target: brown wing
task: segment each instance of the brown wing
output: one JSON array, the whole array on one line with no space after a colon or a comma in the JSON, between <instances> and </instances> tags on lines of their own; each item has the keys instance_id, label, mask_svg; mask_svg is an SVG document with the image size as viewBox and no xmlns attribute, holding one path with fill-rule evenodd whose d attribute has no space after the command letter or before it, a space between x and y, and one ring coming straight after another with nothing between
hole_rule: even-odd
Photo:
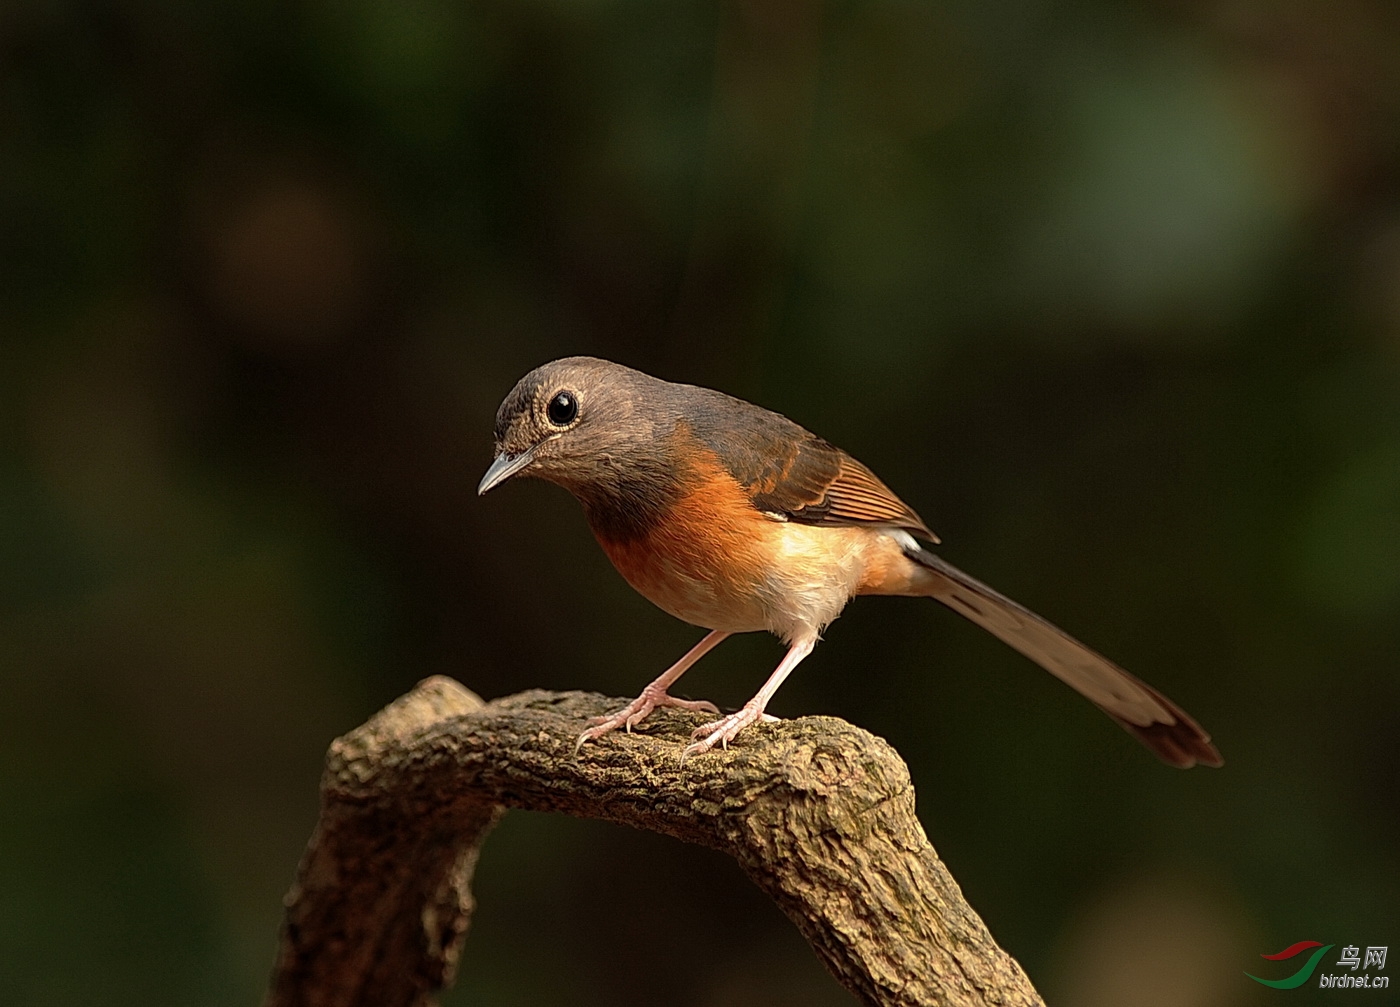
<instances>
[{"instance_id":1,"label":"brown wing","mask_svg":"<svg viewBox=\"0 0 1400 1007\"><path fill-rule=\"evenodd\" d=\"M781 515L792 521L812 525L849 525L870 524L902 529L933 542L938 541L919 516L864 465L836 447L779 414L718 393L708 393L703 407L695 412L695 432L748 493L757 509Z\"/></svg>"},{"instance_id":2,"label":"brown wing","mask_svg":"<svg viewBox=\"0 0 1400 1007\"><path fill-rule=\"evenodd\" d=\"M933 542L938 541L916 512L899 498L863 464L826 442L815 437L792 452L790 465L780 477L747 487L758 509L784 514L791 521L815 525L877 524L907 530Z\"/></svg>"}]
</instances>

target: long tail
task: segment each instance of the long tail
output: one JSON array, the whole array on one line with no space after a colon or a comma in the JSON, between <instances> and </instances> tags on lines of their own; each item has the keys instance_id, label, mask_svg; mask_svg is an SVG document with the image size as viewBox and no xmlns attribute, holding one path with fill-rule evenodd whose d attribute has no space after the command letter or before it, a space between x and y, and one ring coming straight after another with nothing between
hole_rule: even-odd
<instances>
[{"instance_id":1,"label":"long tail","mask_svg":"<svg viewBox=\"0 0 1400 1007\"><path fill-rule=\"evenodd\" d=\"M983 628L1046 669L1091 701L1165 762L1176 767L1189 768L1198 763L1218 768L1224 761L1208 735L1187 713L1158 691L1024 607L929 552L915 546L904 550L907 557L934 575L930 595Z\"/></svg>"}]
</instances>

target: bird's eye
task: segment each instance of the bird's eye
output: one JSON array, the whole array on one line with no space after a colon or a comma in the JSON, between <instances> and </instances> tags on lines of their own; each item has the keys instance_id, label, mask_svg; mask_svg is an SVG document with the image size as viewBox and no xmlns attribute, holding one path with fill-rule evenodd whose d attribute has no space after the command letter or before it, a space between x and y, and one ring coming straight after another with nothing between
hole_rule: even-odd
<instances>
[{"instance_id":1,"label":"bird's eye","mask_svg":"<svg viewBox=\"0 0 1400 1007\"><path fill-rule=\"evenodd\" d=\"M574 394L568 391L560 391L550 401L547 408L547 414L550 422L558 426L565 426L572 422L577 416L579 407L578 402Z\"/></svg>"}]
</instances>

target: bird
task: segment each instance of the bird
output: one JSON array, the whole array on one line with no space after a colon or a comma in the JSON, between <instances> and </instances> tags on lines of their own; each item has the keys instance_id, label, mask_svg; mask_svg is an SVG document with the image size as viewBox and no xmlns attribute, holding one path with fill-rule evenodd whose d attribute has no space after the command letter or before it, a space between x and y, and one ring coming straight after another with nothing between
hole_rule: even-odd
<instances>
[{"instance_id":1,"label":"bird","mask_svg":"<svg viewBox=\"0 0 1400 1007\"><path fill-rule=\"evenodd\" d=\"M823 631L857 594L931 597L1011 646L1083 695L1170 766L1223 765L1219 751L1196 721L1166 696L1036 614L945 561L930 548L940 542L918 514L854 457L779 413L712 389L667 381L600 358L573 356L546 363L523 376L500 404L494 421L494 458L477 487L480 496L514 477L542 478L569 491L581 503L588 526L617 571L639 594L678 619L709 632L625 707L593 721L577 738L575 750L616 730L630 730L658 707L678 707L715 716L694 730L683 759L729 745L745 728L770 717L765 708L788 675L812 652ZM750 701L726 716L710 702L673 697L668 691L687 670L729 635L767 630L787 645L785 656Z\"/></svg>"}]
</instances>

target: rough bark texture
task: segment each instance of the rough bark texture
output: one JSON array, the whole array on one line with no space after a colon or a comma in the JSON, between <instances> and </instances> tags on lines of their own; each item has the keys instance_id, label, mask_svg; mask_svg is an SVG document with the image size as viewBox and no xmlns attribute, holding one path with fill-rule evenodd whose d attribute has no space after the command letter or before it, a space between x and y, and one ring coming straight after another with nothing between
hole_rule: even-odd
<instances>
[{"instance_id":1,"label":"rough bark texture","mask_svg":"<svg viewBox=\"0 0 1400 1007\"><path fill-rule=\"evenodd\" d=\"M480 846L505 808L515 807L601 819L662 833L729 853L795 923L837 979L865 1004L962 1006L1043 1004L1020 967L993 939L935 853L915 816L915 799L905 763L887 742L837 719L813 717L751 727L730 751L708 753L682 764L678 756L699 716L668 709L655 712L638 733L611 735L574 756L574 740L589 718L622 705L597 694L531 691L486 703L449 678L433 677L331 746L323 779L321 816L290 893L267 1007L427 1005L452 979L473 906L469 885Z\"/></svg>"}]
</instances>

